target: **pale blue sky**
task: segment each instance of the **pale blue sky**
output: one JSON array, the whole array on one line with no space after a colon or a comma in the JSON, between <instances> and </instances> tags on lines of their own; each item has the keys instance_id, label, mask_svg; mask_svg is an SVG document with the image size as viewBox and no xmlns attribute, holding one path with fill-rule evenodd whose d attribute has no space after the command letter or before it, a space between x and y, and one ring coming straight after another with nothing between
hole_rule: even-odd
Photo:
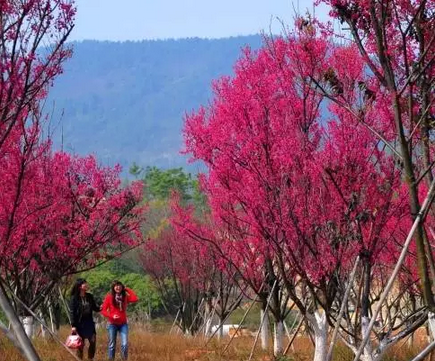
<instances>
[{"instance_id":1,"label":"pale blue sky","mask_svg":"<svg viewBox=\"0 0 435 361\"><path fill-rule=\"evenodd\" d=\"M215 38L258 33L263 30L268 32L271 24L273 32L279 32L282 25L276 20L277 16L288 24L293 23L294 11L299 6L299 11L304 14L308 8L312 13L313 5L311 0L195 0L76 0L78 11L76 21L76 26L70 40L96 39L101 40L132 40L195 37L204 37ZM324 7L316 9L316 15L324 21L328 10Z\"/></svg>"}]
</instances>

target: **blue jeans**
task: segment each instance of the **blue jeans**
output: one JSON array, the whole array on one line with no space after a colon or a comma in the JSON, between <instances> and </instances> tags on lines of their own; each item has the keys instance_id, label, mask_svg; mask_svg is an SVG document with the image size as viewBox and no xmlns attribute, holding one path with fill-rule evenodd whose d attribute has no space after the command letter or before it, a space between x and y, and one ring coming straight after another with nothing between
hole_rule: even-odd
<instances>
[{"instance_id":1,"label":"blue jeans","mask_svg":"<svg viewBox=\"0 0 435 361\"><path fill-rule=\"evenodd\" d=\"M114 360L115 356L116 344L117 333L119 332L121 337L121 356L122 360L127 360L128 354L128 324L119 325L109 324L107 325L109 339L108 346L108 356L109 360Z\"/></svg>"}]
</instances>

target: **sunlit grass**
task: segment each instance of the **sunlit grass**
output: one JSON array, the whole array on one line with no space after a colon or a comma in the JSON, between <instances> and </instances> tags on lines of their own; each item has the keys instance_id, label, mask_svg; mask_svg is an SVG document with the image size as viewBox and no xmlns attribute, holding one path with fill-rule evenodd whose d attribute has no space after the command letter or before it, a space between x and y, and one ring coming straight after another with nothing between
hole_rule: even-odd
<instances>
[{"instance_id":1,"label":"sunlit grass","mask_svg":"<svg viewBox=\"0 0 435 361\"><path fill-rule=\"evenodd\" d=\"M225 338L221 341L213 339L209 344L205 345L206 341L204 338L185 337L178 334L151 333L145 330L137 328L132 328L130 333L129 352L129 361L207 361L247 361L254 341L253 337L237 337L223 355L222 351L229 339ZM55 341L51 339L36 338L34 343L43 361L63 361L74 360L65 349ZM280 361L304 361L312 360L313 348L310 340L306 337L297 337L294 345L285 357L280 358ZM403 361L408 360L419 351L422 345L417 345L413 348L409 348L407 344L401 344L391 349L384 358L385 361ZM9 341L0 335L0 359L7 361L25 361L14 348ZM102 361L107 359L106 353L107 337L105 330L98 330L97 353L94 361ZM333 361L345 361L352 360L353 356L349 349L339 344L334 351ZM271 351L262 352L257 344L253 359L255 361L265 361L272 360ZM69 329L63 328L59 336L61 340L65 340ZM117 360L121 360L117 349Z\"/></svg>"}]
</instances>

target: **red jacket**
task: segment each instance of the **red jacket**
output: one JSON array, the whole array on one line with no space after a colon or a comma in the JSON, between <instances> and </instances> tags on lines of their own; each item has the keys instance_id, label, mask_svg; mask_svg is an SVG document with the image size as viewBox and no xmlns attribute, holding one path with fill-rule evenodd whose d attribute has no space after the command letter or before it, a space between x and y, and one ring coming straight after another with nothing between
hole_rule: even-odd
<instances>
[{"instance_id":1,"label":"red jacket","mask_svg":"<svg viewBox=\"0 0 435 361\"><path fill-rule=\"evenodd\" d=\"M122 325L127 323L127 319L126 310L128 304L133 303L138 301L138 298L136 294L133 290L126 287L125 289L126 293L126 298L125 296L124 304L121 310L113 304L113 297L111 292L107 294L103 302L101 312L102 315L107 318L109 323L117 325ZM118 318L114 318L115 315L119 316Z\"/></svg>"}]
</instances>

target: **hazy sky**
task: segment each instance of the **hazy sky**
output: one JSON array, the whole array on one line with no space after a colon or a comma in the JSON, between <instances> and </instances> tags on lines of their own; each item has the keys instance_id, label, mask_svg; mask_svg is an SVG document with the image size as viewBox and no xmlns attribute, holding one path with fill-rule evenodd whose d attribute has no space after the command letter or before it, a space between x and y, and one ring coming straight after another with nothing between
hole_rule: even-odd
<instances>
[{"instance_id":1,"label":"hazy sky","mask_svg":"<svg viewBox=\"0 0 435 361\"><path fill-rule=\"evenodd\" d=\"M308 7L311 13L313 9L313 0L187 0L76 0L78 10L75 28L72 35L71 40L95 39L102 40L132 40L191 37L223 37L258 33L263 30L269 32L270 24L275 33L282 29L277 17L283 20L288 24L292 23L295 9L299 8L299 13L305 13ZM327 11L323 8L316 8L316 15L325 20Z\"/></svg>"}]
</instances>

